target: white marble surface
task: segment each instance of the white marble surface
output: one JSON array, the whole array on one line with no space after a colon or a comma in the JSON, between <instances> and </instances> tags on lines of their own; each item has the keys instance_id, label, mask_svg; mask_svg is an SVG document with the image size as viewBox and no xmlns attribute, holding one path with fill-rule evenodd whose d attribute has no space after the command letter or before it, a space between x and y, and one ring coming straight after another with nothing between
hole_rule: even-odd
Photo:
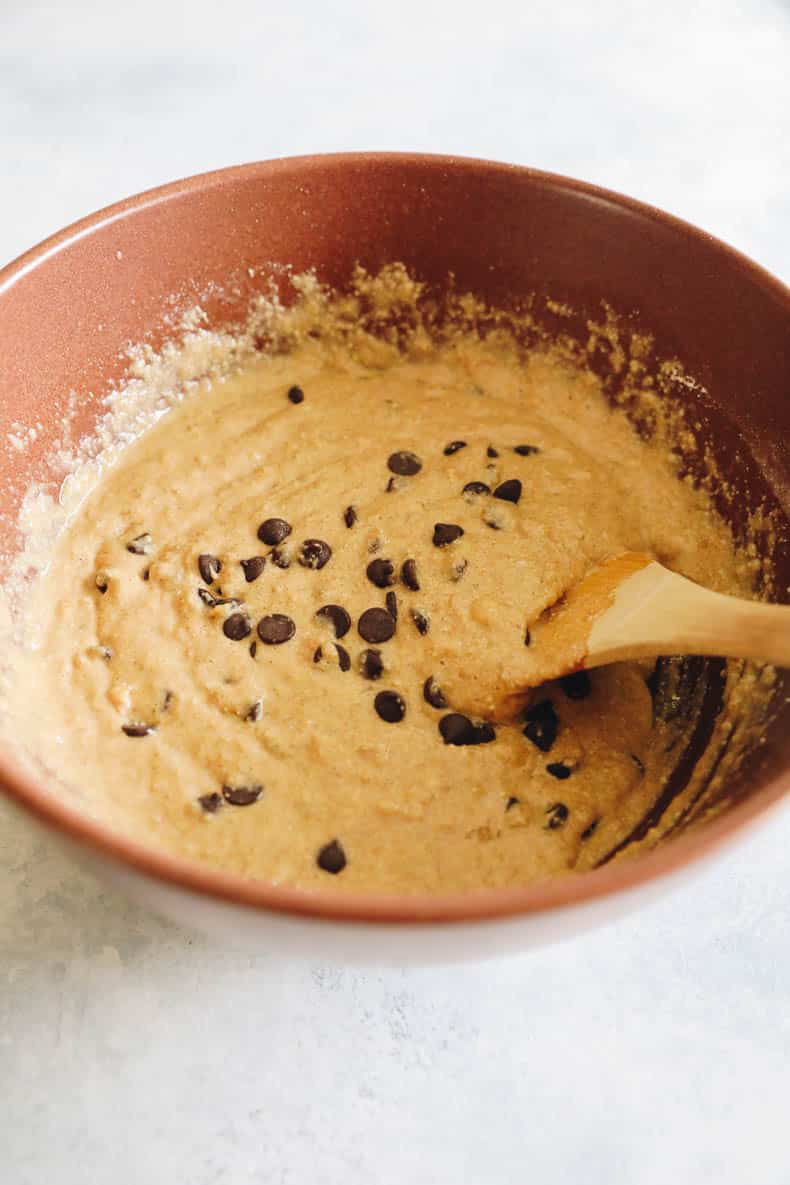
<instances>
[{"instance_id":1,"label":"white marble surface","mask_svg":"<svg viewBox=\"0 0 790 1185\"><path fill-rule=\"evenodd\" d=\"M75 870L50 844L0 808L0 1179L4 1185L225 1185L518 1185L527 1180L547 1185L786 1185L790 1180L790 1146L785 1128L790 1077L790 948L788 944L790 808L667 899L597 934L509 961L463 968L368 973L234 954L140 912ZM373 147L457 152L513 160L582 176L654 202L708 228L790 280L790 9L779 2L546 3L294 4L138 1L133 6L0 0L0 263L66 222L128 193L181 175L248 159L308 151Z\"/></svg>"}]
</instances>

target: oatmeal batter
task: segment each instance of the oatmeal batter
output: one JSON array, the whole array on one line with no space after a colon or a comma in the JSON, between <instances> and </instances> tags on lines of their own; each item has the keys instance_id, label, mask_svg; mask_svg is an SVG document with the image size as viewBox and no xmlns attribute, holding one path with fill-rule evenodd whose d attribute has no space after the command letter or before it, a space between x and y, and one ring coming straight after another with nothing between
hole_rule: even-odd
<instances>
[{"instance_id":1,"label":"oatmeal batter","mask_svg":"<svg viewBox=\"0 0 790 1185\"><path fill-rule=\"evenodd\" d=\"M702 494L679 480L668 455L638 438L621 412L610 410L594 379L537 353L525 364L503 346L470 339L375 367L314 345L260 361L175 408L124 452L91 494L60 541L41 589L44 640L34 663L37 746L88 808L143 841L244 874L298 885L408 891L511 885L596 864L655 799L665 768L666 736L656 739L647 665L628 664L577 675L541 689L524 719L506 726L485 720L485 706L502 686L530 678L529 626L591 567L619 551L642 551L711 588L747 594L729 535Z\"/></svg>"}]
</instances>

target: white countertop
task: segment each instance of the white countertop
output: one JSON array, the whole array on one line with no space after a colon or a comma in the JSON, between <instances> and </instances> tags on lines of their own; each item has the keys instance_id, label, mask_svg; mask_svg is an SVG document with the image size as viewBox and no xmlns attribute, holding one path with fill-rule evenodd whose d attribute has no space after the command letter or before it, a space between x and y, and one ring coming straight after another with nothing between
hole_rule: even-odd
<instances>
[{"instance_id":1,"label":"white countertop","mask_svg":"<svg viewBox=\"0 0 790 1185\"><path fill-rule=\"evenodd\" d=\"M790 1145L785 1127L790 1086L790 806L766 824L661 902L581 939L505 961L445 969L362 972L233 953L142 912L81 873L23 821L0 806L0 1176L1 1185L399 1185L788 1185ZM639 3L396 4L138 3L126 7L82 0L62 3L0 3L0 263L94 207L174 177L250 159L312 151L370 148L442 151L512 160L584 177L663 206L726 239L784 278L790 280L790 10L779 2Z\"/></svg>"}]
</instances>

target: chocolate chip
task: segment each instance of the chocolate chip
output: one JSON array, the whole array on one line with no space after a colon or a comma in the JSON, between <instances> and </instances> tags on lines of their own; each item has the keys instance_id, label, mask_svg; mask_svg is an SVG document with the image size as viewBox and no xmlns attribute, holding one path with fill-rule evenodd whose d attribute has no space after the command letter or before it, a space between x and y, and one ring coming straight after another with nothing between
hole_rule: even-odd
<instances>
[{"instance_id":1,"label":"chocolate chip","mask_svg":"<svg viewBox=\"0 0 790 1185\"><path fill-rule=\"evenodd\" d=\"M411 611L412 620L419 634L424 636L429 630L430 623L428 618L417 610L413 609Z\"/></svg>"},{"instance_id":2,"label":"chocolate chip","mask_svg":"<svg viewBox=\"0 0 790 1185\"><path fill-rule=\"evenodd\" d=\"M639 772L640 776L644 776L645 772L645 766L644 764L638 755L631 753L630 757Z\"/></svg>"},{"instance_id":3,"label":"chocolate chip","mask_svg":"<svg viewBox=\"0 0 790 1185\"><path fill-rule=\"evenodd\" d=\"M580 837L581 841L586 841L592 837L595 832L600 821L600 819L594 819L581 834Z\"/></svg>"},{"instance_id":4,"label":"chocolate chip","mask_svg":"<svg viewBox=\"0 0 790 1185\"><path fill-rule=\"evenodd\" d=\"M401 489L404 483L400 482L395 476L391 476L389 479L385 488L385 492L393 492Z\"/></svg>"},{"instance_id":5,"label":"chocolate chip","mask_svg":"<svg viewBox=\"0 0 790 1185\"><path fill-rule=\"evenodd\" d=\"M137 722L122 725L122 730L126 736L134 738L141 738L153 734L156 730L155 726L148 724Z\"/></svg>"},{"instance_id":6,"label":"chocolate chip","mask_svg":"<svg viewBox=\"0 0 790 1185\"><path fill-rule=\"evenodd\" d=\"M558 780L566 780L572 775L572 769L563 762L554 762L546 765L546 771L553 777Z\"/></svg>"},{"instance_id":7,"label":"chocolate chip","mask_svg":"<svg viewBox=\"0 0 790 1185\"><path fill-rule=\"evenodd\" d=\"M471 481L464 486L462 492L465 495L470 495L474 496L479 495L489 495L491 492L490 487L484 483L479 481Z\"/></svg>"},{"instance_id":8,"label":"chocolate chip","mask_svg":"<svg viewBox=\"0 0 790 1185\"><path fill-rule=\"evenodd\" d=\"M545 829L554 830L562 827L567 820L569 813L568 807L564 803L558 802L548 807L545 812L548 817L545 825Z\"/></svg>"},{"instance_id":9,"label":"chocolate chip","mask_svg":"<svg viewBox=\"0 0 790 1185\"><path fill-rule=\"evenodd\" d=\"M513 452L521 456L527 456L537 454L541 451L537 446L526 444L514 446Z\"/></svg>"},{"instance_id":10,"label":"chocolate chip","mask_svg":"<svg viewBox=\"0 0 790 1185\"><path fill-rule=\"evenodd\" d=\"M286 615L278 613L264 616L257 625L257 630L260 640L268 645L275 645L285 643L294 636L296 627L292 619Z\"/></svg>"},{"instance_id":11,"label":"chocolate chip","mask_svg":"<svg viewBox=\"0 0 790 1185\"><path fill-rule=\"evenodd\" d=\"M520 804L520 799L514 796L510 796L506 803L505 810L506 812L510 810L515 806Z\"/></svg>"},{"instance_id":12,"label":"chocolate chip","mask_svg":"<svg viewBox=\"0 0 790 1185\"><path fill-rule=\"evenodd\" d=\"M531 642L531 632L528 626L525 628L524 639L524 646L530 646Z\"/></svg>"},{"instance_id":13,"label":"chocolate chip","mask_svg":"<svg viewBox=\"0 0 790 1185\"><path fill-rule=\"evenodd\" d=\"M100 571L95 574L94 581L95 586L99 593L104 594L107 592L109 585L109 579L105 571Z\"/></svg>"},{"instance_id":14,"label":"chocolate chip","mask_svg":"<svg viewBox=\"0 0 790 1185\"><path fill-rule=\"evenodd\" d=\"M522 482L518 479L508 479L499 485L494 491L494 497L514 504L519 502L522 492Z\"/></svg>"},{"instance_id":15,"label":"chocolate chip","mask_svg":"<svg viewBox=\"0 0 790 1185\"><path fill-rule=\"evenodd\" d=\"M448 706L447 701L441 689L435 680L433 676L429 676L425 681L423 685L423 698L429 705L437 709L443 709Z\"/></svg>"},{"instance_id":16,"label":"chocolate chip","mask_svg":"<svg viewBox=\"0 0 790 1185\"><path fill-rule=\"evenodd\" d=\"M548 752L555 742L559 726L557 714L551 701L546 699L530 707L525 713L523 718L526 723L522 733L542 752Z\"/></svg>"},{"instance_id":17,"label":"chocolate chip","mask_svg":"<svg viewBox=\"0 0 790 1185\"><path fill-rule=\"evenodd\" d=\"M240 560L240 564L243 570L246 582L250 583L256 580L262 573L264 569L266 561L265 556L255 556L250 558Z\"/></svg>"},{"instance_id":18,"label":"chocolate chip","mask_svg":"<svg viewBox=\"0 0 790 1185\"><path fill-rule=\"evenodd\" d=\"M304 392L299 386L295 385L287 391L287 397L291 403L296 405L302 403L304 400Z\"/></svg>"},{"instance_id":19,"label":"chocolate chip","mask_svg":"<svg viewBox=\"0 0 790 1185\"><path fill-rule=\"evenodd\" d=\"M262 718L263 708L262 700L258 699L251 704L247 710L244 716L245 721L252 722L257 722Z\"/></svg>"},{"instance_id":20,"label":"chocolate chip","mask_svg":"<svg viewBox=\"0 0 790 1185\"><path fill-rule=\"evenodd\" d=\"M288 551L284 548L275 547L268 555L274 565L280 569L284 570L290 568L291 560Z\"/></svg>"},{"instance_id":21,"label":"chocolate chip","mask_svg":"<svg viewBox=\"0 0 790 1185\"><path fill-rule=\"evenodd\" d=\"M445 456L450 456L466 446L466 442L461 440L451 442L446 445L443 451Z\"/></svg>"},{"instance_id":22,"label":"chocolate chip","mask_svg":"<svg viewBox=\"0 0 790 1185\"><path fill-rule=\"evenodd\" d=\"M452 543L464 535L464 531L462 527L456 524L440 523L436 523L434 527L433 538L433 545L439 547L443 547Z\"/></svg>"},{"instance_id":23,"label":"chocolate chip","mask_svg":"<svg viewBox=\"0 0 790 1185\"><path fill-rule=\"evenodd\" d=\"M457 746L468 746L488 743L496 740L496 734L492 725L487 722L475 724L467 717L457 713L451 713L441 718L439 729L445 743Z\"/></svg>"},{"instance_id":24,"label":"chocolate chip","mask_svg":"<svg viewBox=\"0 0 790 1185\"><path fill-rule=\"evenodd\" d=\"M417 572L416 563L414 559L406 559L402 565L400 574L402 583L407 587L413 591L419 591L420 587Z\"/></svg>"},{"instance_id":25,"label":"chocolate chip","mask_svg":"<svg viewBox=\"0 0 790 1185\"><path fill-rule=\"evenodd\" d=\"M338 664L341 671L345 672L349 670L351 665L351 661L348 651L343 646L336 642L335 647L338 658Z\"/></svg>"},{"instance_id":26,"label":"chocolate chip","mask_svg":"<svg viewBox=\"0 0 790 1185\"><path fill-rule=\"evenodd\" d=\"M216 813L222 802L222 796L216 791L199 796L197 800L204 812L211 814Z\"/></svg>"},{"instance_id":27,"label":"chocolate chip","mask_svg":"<svg viewBox=\"0 0 790 1185\"><path fill-rule=\"evenodd\" d=\"M170 690L167 689L163 697L161 711L166 712L168 711L174 699L174 693Z\"/></svg>"},{"instance_id":28,"label":"chocolate chip","mask_svg":"<svg viewBox=\"0 0 790 1185\"><path fill-rule=\"evenodd\" d=\"M250 656L255 659L257 652L257 641L253 640L250 644L249 649Z\"/></svg>"},{"instance_id":29,"label":"chocolate chip","mask_svg":"<svg viewBox=\"0 0 790 1185\"><path fill-rule=\"evenodd\" d=\"M235 641L240 641L247 637L251 632L252 628L249 620L246 614L242 612L238 612L230 615L223 623L223 633L229 639Z\"/></svg>"},{"instance_id":30,"label":"chocolate chip","mask_svg":"<svg viewBox=\"0 0 790 1185\"><path fill-rule=\"evenodd\" d=\"M390 640L395 632L396 624L392 616L386 609L376 607L365 610L359 619L357 627L360 636L366 641L372 643L381 643Z\"/></svg>"},{"instance_id":31,"label":"chocolate chip","mask_svg":"<svg viewBox=\"0 0 790 1185\"><path fill-rule=\"evenodd\" d=\"M232 605L239 606L242 602L237 598L228 597L226 598L214 596L208 589L202 588L198 588L197 593L201 600L210 608Z\"/></svg>"},{"instance_id":32,"label":"chocolate chip","mask_svg":"<svg viewBox=\"0 0 790 1185\"><path fill-rule=\"evenodd\" d=\"M357 510L353 505L349 505L345 510L343 516L344 521L347 528L351 528L358 519L358 514Z\"/></svg>"},{"instance_id":33,"label":"chocolate chip","mask_svg":"<svg viewBox=\"0 0 790 1185\"><path fill-rule=\"evenodd\" d=\"M390 723L400 722L406 714L406 704L400 695L396 691L386 690L378 693L375 698L374 703L375 710L381 719Z\"/></svg>"},{"instance_id":34,"label":"chocolate chip","mask_svg":"<svg viewBox=\"0 0 790 1185\"><path fill-rule=\"evenodd\" d=\"M499 458L499 453L495 447L490 444L487 448L486 453L488 458Z\"/></svg>"},{"instance_id":35,"label":"chocolate chip","mask_svg":"<svg viewBox=\"0 0 790 1185\"><path fill-rule=\"evenodd\" d=\"M393 591L388 591L385 597L385 605L387 610L396 623L398 619L398 603L396 595Z\"/></svg>"},{"instance_id":36,"label":"chocolate chip","mask_svg":"<svg viewBox=\"0 0 790 1185\"><path fill-rule=\"evenodd\" d=\"M315 860L319 868L328 873L336 875L343 871L347 863L345 852L339 840L335 839L321 847Z\"/></svg>"},{"instance_id":37,"label":"chocolate chip","mask_svg":"<svg viewBox=\"0 0 790 1185\"><path fill-rule=\"evenodd\" d=\"M261 796L263 792L263 786L259 784L237 786L223 785L222 790L222 794L226 802L235 806L246 806L255 803Z\"/></svg>"},{"instance_id":38,"label":"chocolate chip","mask_svg":"<svg viewBox=\"0 0 790 1185\"><path fill-rule=\"evenodd\" d=\"M316 611L316 616L330 622L333 628L336 638L340 639L345 636L351 626L351 619L349 614L342 606L334 604L328 604L323 606Z\"/></svg>"},{"instance_id":39,"label":"chocolate chip","mask_svg":"<svg viewBox=\"0 0 790 1185\"><path fill-rule=\"evenodd\" d=\"M394 566L389 559L378 558L371 561L367 566L366 573L368 580L376 586L382 589L389 587L394 583Z\"/></svg>"},{"instance_id":40,"label":"chocolate chip","mask_svg":"<svg viewBox=\"0 0 790 1185\"><path fill-rule=\"evenodd\" d=\"M406 451L400 451L390 455L387 462L388 467L392 473L401 476L413 476L421 470L422 466L422 461L413 453Z\"/></svg>"},{"instance_id":41,"label":"chocolate chip","mask_svg":"<svg viewBox=\"0 0 790 1185\"><path fill-rule=\"evenodd\" d=\"M205 583L210 585L222 569L222 561L217 557L207 553L198 556L198 567L201 578Z\"/></svg>"},{"instance_id":42,"label":"chocolate chip","mask_svg":"<svg viewBox=\"0 0 790 1185\"><path fill-rule=\"evenodd\" d=\"M361 654L359 660L360 673L366 678L372 681L378 680L381 676L384 670L384 666L380 651L376 649L365 649Z\"/></svg>"},{"instance_id":43,"label":"chocolate chip","mask_svg":"<svg viewBox=\"0 0 790 1185\"><path fill-rule=\"evenodd\" d=\"M332 554L331 547L325 541L317 539L308 539L303 541L298 557L299 565L312 570L322 569L328 562Z\"/></svg>"},{"instance_id":44,"label":"chocolate chip","mask_svg":"<svg viewBox=\"0 0 790 1185\"><path fill-rule=\"evenodd\" d=\"M149 533L145 532L130 541L126 546L126 550L135 555L142 556L150 554L153 548L153 542L152 537Z\"/></svg>"},{"instance_id":45,"label":"chocolate chip","mask_svg":"<svg viewBox=\"0 0 790 1185\"><path fill-rule=\"evenodd\" d=\"M591 678L586 670L580 670L559 679L560 686L567 697L573 700L581 700L587 698L590 694L592 690Z\"/></svg>"},{"instance_id":46,"label":"chocolate chip","mask_svg":"<svg viewBox=\"0 0 790 1185\"><path fill-rule=\"evenodd\" d=\"M288 522L280 518L269 518L261 523L258 528L257 534L259 539L264 543L271 546L281 542L291 534L292 528Z\"/></svg>"}]
</instances>

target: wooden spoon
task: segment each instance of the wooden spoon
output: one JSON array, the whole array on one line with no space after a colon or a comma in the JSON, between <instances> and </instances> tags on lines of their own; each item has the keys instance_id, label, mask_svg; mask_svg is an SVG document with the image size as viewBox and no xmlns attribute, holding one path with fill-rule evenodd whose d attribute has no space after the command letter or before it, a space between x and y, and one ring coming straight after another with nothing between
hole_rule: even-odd
<instances>
[{"instance_id":1,"label":"wooden spoon","mask_svg":"<svg viewBox=\"0 0 790 1185\"><path fill-rule=\"evenodd\" d=\"M578 670L626 660L665 654L683 654L753 658L790 668L790 606L779 606L745 600L710 591L673 572L644 554L627 553L611 558L590 573L537 622L531 633L530 649L534 648L541 683ZM528 697L528 690L509 692L503 715L508 716Z\"/></svg>"}]
</instances>

